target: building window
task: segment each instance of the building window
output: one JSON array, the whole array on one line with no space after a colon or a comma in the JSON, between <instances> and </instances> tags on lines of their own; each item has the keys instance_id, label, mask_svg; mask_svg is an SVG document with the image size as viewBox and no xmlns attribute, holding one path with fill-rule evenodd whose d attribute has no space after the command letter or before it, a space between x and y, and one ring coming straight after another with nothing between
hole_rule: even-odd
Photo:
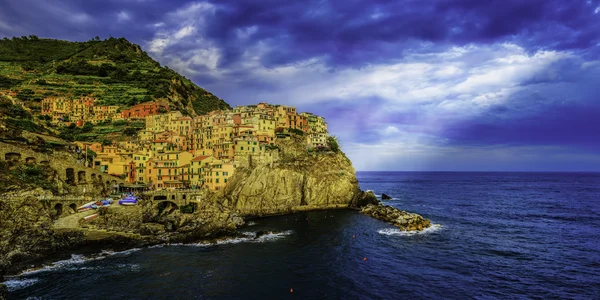
<instances>
[{"instance_id":1,"label":"building window","mask_svg":"<svg viewBox=\"0 0 600 300\"><path fill-rule=\"evenodd\" d=\"M219 178L215 179L215 183L219 183L219 179L217 179Z\"/></svg>"}]
</instances>

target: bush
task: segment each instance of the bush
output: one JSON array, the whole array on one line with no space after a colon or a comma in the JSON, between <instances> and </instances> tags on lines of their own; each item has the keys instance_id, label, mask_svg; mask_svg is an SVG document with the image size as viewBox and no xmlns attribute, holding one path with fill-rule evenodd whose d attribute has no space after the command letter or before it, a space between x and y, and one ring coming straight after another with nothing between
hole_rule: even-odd
<instances>
[{"instance_id":1,"label":"bush","mask_svg":"<svg viewBox=\"0 0 600 300\"><path fill-rule=\"evenodd\" d=\"M289 132L294 134L302 136L305 133L301 130L297 129L290 128L292 129L289 129Z\"/></svg>"},{"instance_id":2,"label":"bush","mask_svg":"<svg viewBox=\"0 0 600 300\"><path fill-rule=\"evenodd\" d=\"M338 152L340 151L338 140L338 138L334 136L330 136L328 137L327 138L327 143L328 145L330 150L337 153Z\"/></svg>"}]
</instances>

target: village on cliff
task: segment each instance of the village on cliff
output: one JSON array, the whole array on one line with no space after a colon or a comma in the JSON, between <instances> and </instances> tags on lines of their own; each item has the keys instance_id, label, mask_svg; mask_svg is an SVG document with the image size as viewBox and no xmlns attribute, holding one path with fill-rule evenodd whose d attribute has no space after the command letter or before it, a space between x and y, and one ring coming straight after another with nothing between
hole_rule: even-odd
<instances>
[{"instance_id":1,"label":"village on cliff","mask_svg":"<svg viewBox=\"0 0 600 300\"><path fill-rule=\"evenodd\" d=\"M98 142L87 142L75 141L74 144L85 153L89 150L96 154L90 166L108 175L117 176L131 184L153 190L187 188L198 188L216 191L224 188L230 178L238 167L251 164L276 162L279 157L279 149L275 143L277 139L289 139L291 134L298 134L304 136L308 152L328 150L329 133L324 118L307 112L297 113L295 107L262 103L255 105L239 106L231 110L214 111L207 114L193 117L185 116L179 111L170 111L168 104L157 102L149 102L138 104L129 109L119 111L119 106L96 106L94 97L82 97L75 100L59 97L49 97L42 101L41 114L49 117L54 126L67 126L73 123L77 126L82 126L86 123L96 124L108 121L131 120L145 120L145 128L139 132L136 137L128 141L114 142L109 146Z\"/></svg>"}]
</instances>

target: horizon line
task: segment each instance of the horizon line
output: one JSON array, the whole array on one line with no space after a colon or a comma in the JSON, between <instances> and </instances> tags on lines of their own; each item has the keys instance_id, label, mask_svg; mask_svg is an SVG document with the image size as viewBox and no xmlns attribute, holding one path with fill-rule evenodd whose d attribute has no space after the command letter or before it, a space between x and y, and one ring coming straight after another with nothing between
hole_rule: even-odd
<instances>
[{"instance_id":1,"label":"horizon line","mask_svg":"<svg viewBox=\"0 0 600 300\"><path fill-rule=\"evenodd\" d=\"M567 171L563 170L549 171L539 171L531 170L527 171L519 170L356 170L356 172L427 172L450 173L600 173L600 170L596 171L576 171L578 170L573 171L571 170Z\"/></svg>"}]
</instances>

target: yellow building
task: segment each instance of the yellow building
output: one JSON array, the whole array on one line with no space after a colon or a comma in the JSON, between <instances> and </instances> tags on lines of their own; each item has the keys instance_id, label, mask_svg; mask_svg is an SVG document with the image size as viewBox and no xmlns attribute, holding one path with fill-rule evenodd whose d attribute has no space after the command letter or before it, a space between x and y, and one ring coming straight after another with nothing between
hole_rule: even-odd
<instances>
[{"instance_id":1,"label":"yellow building","mask_svg":"<svg viewBox=\"0 0 600 300\"><path fill-rule=\"evenodd\" d=\"M199 188L203 186L204 182L204 175L210 168L210 164L216 159L211 156L198 156L191 160L189 169L190 179L190 187Z\"/></svg>"},{"instance_id":2,"label":"yellow building","mask_svg":"<svg viewBox=\"0 0 600 300\"><path fill-rule=\"evenodd\" d=\"M205 172L205 182L203 187L214 191L221 190L226 186L228 181L233 174L235 170L236 165L231 161L225 161L217 160L209 163L210 169Z\"/></svg>"}]
</instances>

